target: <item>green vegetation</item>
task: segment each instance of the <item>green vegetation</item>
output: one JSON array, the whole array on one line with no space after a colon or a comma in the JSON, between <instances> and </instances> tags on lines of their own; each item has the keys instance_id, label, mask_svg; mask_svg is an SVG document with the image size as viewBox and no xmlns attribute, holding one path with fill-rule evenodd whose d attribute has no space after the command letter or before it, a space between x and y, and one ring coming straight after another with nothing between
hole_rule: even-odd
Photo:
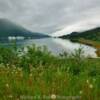
<instances>
[{"instance_id":1,"label":"green vegetation","mask_svg":"<svg viewBox=\"0 0 100 100\"><path fill-rule=\"evenodd\" d=\"M82 49L76 50L76 52L70 55L66 54L68 53L61 54L57 57L53 55L49 52L45 46L43 47L36 47L34 44L32 47L28 47L28 51L26 53L22 48L20 53L16 48L6 48L0 47L0 100L50 100L96 100L100 100L100 59L98 58L99 59L86 58L82 57Z\"/></svg>"},{"instance_id":2,"label":"green vegetation","mask_svg":"<svg viewBox=\"0 0 100 100\"><path fill-rule=\"evenodd\" d=\"M63 36L60 38L66 38L64 39L68 38L73 40L77 40L78 39L83 38L87 40L96 41L100 43L100 28L94 28L96 29L87 30L89 31L79 32L74 32L68 35Z\"/></svg>"},{"instance_id":3,"label":"green vegetation","mask_svg":"<svg viewBox=\"0 0 100 100\"><path fill-rule=\"evenodd\" d=\"M94 29L82 32L74 32L68 35L63 36L60 38L69 39L74 42L78 42L81 43L95 47L97 50L96 52L99 57L100 57L100 28L96 28Z\"/></svg>"}]
</instances>

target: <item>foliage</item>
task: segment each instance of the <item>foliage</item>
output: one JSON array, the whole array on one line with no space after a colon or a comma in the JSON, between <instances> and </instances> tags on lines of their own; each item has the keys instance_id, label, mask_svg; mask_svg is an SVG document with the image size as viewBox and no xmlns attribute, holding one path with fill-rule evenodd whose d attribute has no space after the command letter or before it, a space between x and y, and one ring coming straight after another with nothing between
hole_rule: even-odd
<instances>
[{"instance_id":1,"label":"foliage","mask_svg":"<svg viewBox=\"0 0 100 100\"><path fill-rule=\"evenodd\" d=\"M68 96L70 96L70 100L72 100L72 97L75 96L74 98L78 96L80 99L85 100L99 100L100 98L100 83L100 59L94 59L84 58L82 55L83 52L81 48L80 49L75 51L75 53L69 56L65 53L59 56L55 56L50 53L45 46L43 47L37 47L34 45L31 47L27 47L27 51L26 53L22 55L19 53L14 49L10 48L6 48L0 47L0 95L0 99L3 100L10 100L8 99L15 100L20 100L24 98L26 99L29 98L33 100L36 98L36 100L37 100L39 96L39 100L43 99L44 100L48 98L50 99L53 97L55 97L61 100L64 96L67 100ZM23 48L21 52L24 52Z\"/></svg>"},{"instance_id":2,"label":"foliage","mask_svg":"<svg viewBox=\"0 0 100 100\"><path fill-rule=\"evenodd\" d=\"M64 39L68 38L72 40L76 40L82 38L87 40L96 41L100 42L100 28L94 28L96 29L87 30L89 31L79 32L72 32L71 34L60 37L62 38L66 38Z\"/></svg>"}]
</instances>

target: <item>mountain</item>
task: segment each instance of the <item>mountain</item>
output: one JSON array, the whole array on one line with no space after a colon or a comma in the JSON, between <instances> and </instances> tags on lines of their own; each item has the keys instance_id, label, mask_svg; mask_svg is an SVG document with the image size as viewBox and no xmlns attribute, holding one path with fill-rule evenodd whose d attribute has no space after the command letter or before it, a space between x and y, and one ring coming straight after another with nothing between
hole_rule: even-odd
<instances>
[{"instance_id":1,"label":"mountain","mask_svg":"<svg viewBox=\"0 0 100 100\"><path fill-rule=\"evenodd\" d=\"M60 38L68 39L75 40L82 38L87 40L98 41L100 42L100 28L98 27L99 28L95 28L87 31L81 32L72 32L71 34L62 36Z\"/></svg>"},{"instance_id":2,"label":"mountain","mask_svg":"<svg viewBox=\"0 0 100 100\"><path fill-rule=\"evenodd\" d=\"M49 37L48 35L45 35L41 33L33 32L30 31L26 29L21 26L14 23L6 19L0 19L0 39L4 39L9 37L10 36L21 36L26 38L30 37L36 39L36 38L40 38Z\"/></svg>"},{"instance_id":3,"label":"mountain","mask_svg":"<svg viewBox=\"0 0 100 100\"><path fill-rule=\"evenodd\" d=\"M82 32L72 32L71 34L62 36L59 38L68 39L69 39L74 42L77 42L91 46L96 48L96 53L100 58L100 28L99 27L97 28Z\"/></svg>"}]
</instances>

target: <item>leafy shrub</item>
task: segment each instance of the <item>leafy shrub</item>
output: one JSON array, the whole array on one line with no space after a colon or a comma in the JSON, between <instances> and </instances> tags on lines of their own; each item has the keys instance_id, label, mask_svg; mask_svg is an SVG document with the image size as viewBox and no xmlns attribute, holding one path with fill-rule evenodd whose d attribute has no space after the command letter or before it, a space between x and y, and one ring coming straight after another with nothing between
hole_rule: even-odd
<instances>
[{"instance_id":1,"label":"leafy shrub","mask_svg":"<svg viewBox=\"0 0 100 100\"><path fill-rule=\"evenodd\" d=\"M82 48L78 48L80 49L76 49L74 53L71 54L69 59L71 60L70 63L72 63L70 67L70 72L74 75L79 75L80 72L83 71L84 67L84 60L85 62L83 54L84 53Z\"/></svg>"},{"instance_id":2,"label":"leafy shrub","mask_svg":"<svg viewBox=\"0 0 100 100\"><path fill-rule=\"evenodd\" d=\"M27 49L28 49L26 54L21 57L21 59L20 66L26 68L24 69L28 69L29 71L29 67L30 65L34 67L45 66L43 67L50 65L51 62L52 64L52 62L55 57L49 52L45 46L43 47L37 47L34 45L31 47L27 47Z\"/></svg>"},{"instance_id":3,"label":"leafy shrub","mask_svg":"<svg viewBox=\"0 0 100 100\"><path fill-rule=\"evenodd\" d=\"M4 63L6 65L7 64L11 64L9 65L13 64L15 64L19 61L18 60L16 53L13 49L9 48L0 47L0 63Z\"/></svg>"}]
</instances>

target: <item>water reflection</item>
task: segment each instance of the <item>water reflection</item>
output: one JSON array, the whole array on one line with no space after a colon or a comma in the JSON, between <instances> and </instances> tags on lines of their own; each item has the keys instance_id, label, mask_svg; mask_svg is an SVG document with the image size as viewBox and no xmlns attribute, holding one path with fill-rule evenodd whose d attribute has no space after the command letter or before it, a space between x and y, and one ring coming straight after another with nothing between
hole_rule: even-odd
<instances>
[{"instance_id":1,"label":"water reflection","mask_svg":"<svg viewBox=\"0 0 100 100\"><path fill-rule=\"evenodd\" d=\"M33 40L35 39L26 41L22 44L24 44L24 46L31 45L34 43L39 46L45 45L46 46L47 46L50 51L52 51L53 54L58 54L64 52L71 53L75 51L75 49L77 49L81 47L83 49L84 53L85 56L89 56L96 57L96 52L95 54L96 49L92 47L85 45L77 43L74 43L69 40L62 39L58 38L47 38L43 39L37 39Z\"/></svg>"},{"instance_id":2,"label":"water reflection","mask_svg":"<svg viewBox=\"0 0 100 100\"><path fill-rule=\"evenodd\" d=\"M18 47L26 47L30 45L35 44L38 46L43 46L44 45L48 47L49 51L50 51L54 54L58 55L60 53L64 52L71 53L75 51L75 49L77 49L81 47L82 49L83 47L84 54L85 56L89 56L96 57L96 52L95 54L96 49L89 46L77 43L74 43L69 40L62 39L58 38L43 38L41 39L33 39L21 40L17 40L16 43ZM10 46L12 43L13 42L7 41L6 43L6 41L1 44L4 45L6 47Z\"/></svg>"}]
</instances>

